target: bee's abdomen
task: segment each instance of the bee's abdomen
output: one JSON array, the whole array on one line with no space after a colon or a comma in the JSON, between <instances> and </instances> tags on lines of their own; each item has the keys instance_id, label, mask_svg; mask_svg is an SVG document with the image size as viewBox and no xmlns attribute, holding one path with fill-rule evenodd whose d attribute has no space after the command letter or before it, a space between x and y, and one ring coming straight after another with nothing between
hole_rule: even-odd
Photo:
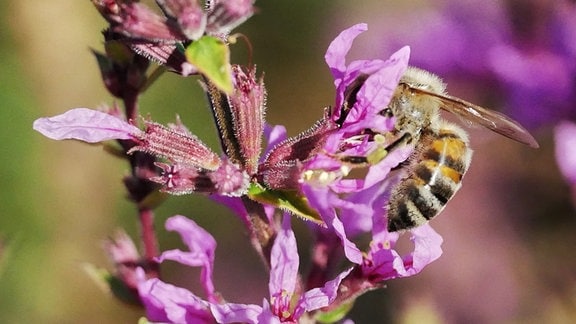
<instances>
[{"instance_id":1,"label":"bee's abdomen","mask_svg":"<svg viewBox=\"0 0 576 324\"><path fill-rule=\"evenodd\" d=\"M461 186L461 181L470 163L471 154L466 133L457 126L449 124L443 124L439 131L427 130L423 132L411 158L406 177L401 180L392 191L390 200L387 207L388 223L388 228L390 232L412 228L423 224L440 213L446 204L454 195Z\"/></svg>"}]
</instances>

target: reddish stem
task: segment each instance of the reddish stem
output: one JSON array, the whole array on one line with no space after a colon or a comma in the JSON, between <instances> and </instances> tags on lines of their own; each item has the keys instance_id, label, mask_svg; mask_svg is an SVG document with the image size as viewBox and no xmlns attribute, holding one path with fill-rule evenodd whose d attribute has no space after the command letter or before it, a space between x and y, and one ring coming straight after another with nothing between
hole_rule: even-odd
<instances>
[{"instance_id":1,"label":"reddish stem","mask_svg":"<svg viewBox=\"0 0 576 324\"><path fill-rule=\"evenodd\" d=\"M129 91L127 90L125 95L123 97L124 107L125 105L126 117L129 123L135 124L137 123L138 111L138 99L139 93L135 91Z\"/></svg>"},{"instance_id":2,"label":"reddish stem","mask_svg":"<svg viewBox=\"0 0 576 324\"><path fill-rule=\"evenodd\" d=\"M144 250L144 266L149 269L148 278L159 277L159 266L155 259L159 254L159 249L155 232L154 221L154 213L152 209L145 207L139 207L138 211L141 233L141 237ZM132 91L126 90L123 99L127 120L131 123L136 125L138 113L138 101L139 95L138 91ZM137 177L137 172L138 164L134 155L131 159L132 173Z\"/></svg>"},{"instance_id":3,"label":"reddish stem","mask_svg":"<svg viewBox=\"0 0 576 324\"><path fill-rule=\"evenodd\" d=\"M146 208L140 208L139 211L139 217L141 229L141 234L142 242L144 249L144 260L145 266L151 271L147 274L150 278L159 277L159 269L157 261L155 259L159 254L159 250L157 240L155 233L154 222L154 213L152 209Z\"/></svg>"}]
</instances>

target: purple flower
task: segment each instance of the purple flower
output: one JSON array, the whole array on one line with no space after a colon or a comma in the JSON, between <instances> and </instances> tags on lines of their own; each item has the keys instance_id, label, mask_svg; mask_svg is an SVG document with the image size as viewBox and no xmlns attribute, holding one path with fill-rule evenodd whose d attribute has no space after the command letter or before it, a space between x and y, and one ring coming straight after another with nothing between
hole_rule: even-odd
<instances>
[{"instance_id":1,"label":"purple flower","mask_svg":"<svg viewBox=\"0 0 576 324\"><path fill-rule=\"evenodd\" d=\"M172 260L185 265L202 267L201 279L208 301L203 300L188 290L165 283L158 279L142 280L138 286L140 296L145 306L148 320L172 323L212 323L214 318L219 323L245 322L250 323L278 323L285 322L296 323L305 313L328 306L336 297L340 281L349 274L350 270L342 272L334 279L326 283L323 287L311 289L305 292L301 292L298 278L299 258L296 245L296 239L290 227L290 217L286 215L282 228L279 232L272 249L270 279L269 283L270 299L264 301L263 306L228 303L221 303L214 289L212 278L215 248L216 244L213 237L191 220L181 216L173 216L166 221L166 229L178 232L190 251L173 250L165 251L158 259L159 261Z\"/></svg>"},{"instance_id":2,"label":"purple flower","mask_svg":"<svg viewBox=\"0 0 576 324\"><path fill-rule=\"evenodd\" d=\"M361 266L364 276L375 283L379 281L414 275L421 271L428 264L439 258L442 252L441 247L442 239L428 224L411 230L411 239L414 244L414 251L403 257L393 249L400 234L388 232L386 223L385 210L391 180L375 186L343 197L328 187L321 187L310 185L304 185L304 191L312 206L318 210L327 224L341 240L346 257L352 262ZM364 232L371 232L372 237L369 252L362 252L352 240ZM391 166L406 158L399 152L394 152L384 160Z\"/></svg>"},{"instance_id":3,"label":"purple flower","mask_svg":"<svg viewBox=\"0 0 576 324\"><path fill-rule=\"evenodd\" d=\"M556 146L555 150L556 158L559 168L562 173L570 185L576 186L576 123L567 121L563 121L555 127L555 140Z\"/></svg>"},{"instance_id":4,"label":"purple flower","mask_svg":"<svg viewBox=\"0 0 576 324\"><path fill-rule=\"evenodd\" d=\"M226 158L221 158L199 139L191 133L182 125L173 125L169 127L148 121L144 131L118 117L106 113L84 108L76 108L58 116L47 118L40 118L34 122L33 128L49 138L57 140L73 139L91 143L101 142L114 139L121 140L130 140L132 144L128 154L140 151L162 158L167 159L170 163L157 163L158 168L162 171L162 175L150 175L149 180L162 184L164 191L174 194L188 194L192 192L205 192L233 196L238 196L244 193L250 180L247 172Z\"/></svg>"},{"instance_id":5,"label":"purple flower","mask_svg":"<svg viewBox=\"0 0 576 324\"><path fill-rule=\"evenodd\" d=\"M284 127L267 127L264 120L266 91L262 79L257 79L255 69L232 68L234 91L224 93L206 78L204 85L214 117L224 155L220 156L179 122L166 126L145 119L142 130L134 125L137 113L131 114L128 122L114 113L107 113L81 108L50 118L41 118L34 123L34 129L55 140L72 139L93 143L117 139L124 153L146 158L146 172L133 166L133 173L152 184L151 191L161 184L163 191L173 194L207 193L236 212L251 231L251 241L270 266L269 297L260 304L239 304L225 302L216 291L213 276L216 240L192 220L174 215L166 221L166 230L178 232L189 250L167 250L155 259L158 249L147 249L147 261L154 264L168 260L201 269L200 276L204 297L146 275L146 264L134 261L135 247L123 241L108 248L117 263L129 262L132 267L129 273L150 321L170 323L236 323L296 323L344 316L348 306L359 294L381 286L383 281L415 275L441 255L442 238L427 225L409 231L414 249L404 255L394 250L400 234L387 232L386 209L391 187L399 180L389 172L408 158L413 148L408 145L389 150L390 137L395 135L395 120L386 109L408 64L409 48L405 46L386 60L358 60L347 62L346 57L354 39L368 27L360 23L342 32L329 46L325 58L335 80L336 94L334 110L326 109L322 118L308 130L288 139ZM131 40L140 39L153 50L156 42L170 45L208 33L225 33L252 14L252 0L240 0L210 3L206 17L194 0L158 0L166 17L160 16L136 1L100 0L95 3L111 23L111 30ZM288 214L280 225L276 220L277 208L289 210L323 224L314 247L313 265L315 273L305 281L299 275L300 257ZM353 267L335 276L341 247ZM356 242L359 236L370 234L370 247L363 251ZM265 158L261 156L262 135L268 139ZM365 172L351 173L352 168L363 168Z\"/></svg>"},{"instance_id":6,"label":"purple flower","mask_svg":"<svg viewBox=\"0 0 576 324\"><path fill-rule=\"evenodd\" d=\"M282 229L278 233L271 251L271 265L269 287L270 299L264 301L263 306L230 303L220 304L211 304L210 308L218 323L233 323L237 322L258 323L279 323L283 322L296 323L304 313L316 310L329 305L336 297L339 285L342 280L351 270L340 273L335 279L327 282L322 288L314 288L305 292L299 292L298 277L299 257L296 245L296 239L290 227L290 217L285 216Z\"/></svg>"},{"instance_id":7,"label":"purple flower","mask_svg":"<svg viewBox=\"0 0 576 324\"><path fill-rule=\"evenodd\" d=\"M382 112L388 104L408 63L409 48L405 47L392 55L389 60L356 60L347 64L345 59L355 37L368 28L365 24L358 24L342 32L330 45L325 56L326 61L335 79L334 83L336 87L336 110L330 118L336 124L341 126L328 137L322 149L323 154L318 154L307 162L305 166L306 171L304 181L310 183L315 182L320 185L329 185L334 192L345 192L362 190L381 181L388 175L380 169L384 160L371 158L384 149L379 141L383 134L394 129L393 118L384 116ZM349 167L338 158L347 156L362 157L371 164L368 176L364 179L341 179L349 172Z\"/></svg>"},{"instance_id":8,"label":"purple flower","mask_svg":"<svg viewBox=\"0 0 576 324\"><path fill-rule=\"evenodd\" d=\"M209 310L209 302L198 297L188 290L165 283L158 279L150 279L139 283L138 290L146 309L147 317L150 321L173 323L212 323L213 320ZM190 251L173 250L165 251L158 259L159 261L172 260L188 266L201 267L201 282L208 300L214 302L218 300L212 280L216 243L213 237L193 221L183 216L177 215L166 220L166 229L178 232Z\"/></svg>"},{"instance_id":9,"label":"purple flower","mask_svg":"<svg viewBox=\"0 0 576 324\"><path fill-rule=\"evenodd\" d=\"M393 118L385 116L382 112L389 102L408 63L409 48L405 47L395 53L387 61L377 60L356 60L347 64L345 58L352 45L354 38L368 28L365 24L358 24L342 32L330 45L325 56L328 65L335 79L334 83L336 87L336 110L331 117L333 122L341 126L327 139L322 151L326 154L319 154L307 162L305 169L309 171L305 175L308 181L319 181L331 186L334 191L356 191L375 184L384 179L387 174L379 171L381 161L373 156L378 156L383 149L382 145L379 141L383 133L393 131ZM337 156L346 156L363 157L372 164L368 177L362 180L341 179L349 171L347 165L338 161Z\"/></svg>"},{"instance_id":10,"label":"purple flower","mask_svg":"<svg viewBox=\"0 0 576 324\"><path fill-rule=\"evenodd\" d=\"M398 44L412 44L412 64L430 70L447 78L462 81L479 89L490 89L490 101L500 100L500 104L523 125L530 129L546 124L553 124L563 119L576 119L576 112L572 104L576 99L576 49L573 32L576 25L576 3L568 1L472 1L447 1L437 10L432 9L414 16L403 17L403 22L397 23L382 18L383 24L392 24L395 30L378 39L387 49ZM383 25L381 29L390 29Z\"/></svg>"},{"instance_id":11,"label":"purple flower","mask_svg":"<svg viewBox=\"0 0 576 324\"><path fill-rule=\"evenodd\" d=\"M138 288L140 296L146 311L146 316L149 321L165 323L175 323L179 324L186 323L215 323L209 309L209 303L195 295L186 289L162 282L158 279L150 279L140 284Z\"/></svg>"},{"instance_id":12,"label":"purple flower","mask_svg":"<svg viewBox=\"0 0 576 324\"><path fill-rule=\"evenodd\" d=\"M353 40L361 33L367 30L367 24L358 24L342 32L330 45L326 53L325 58L335 80L336 92L336 110L333 116L334 120L343 127L346 132L358 131L367 128L384 132L390 130L390 124L386 117L379 114L382 109L387 106L402 75L406 69L410 51L408 46L393 54L388 61L374 60L357 60L346 64L346 56L352 45ZM349 93L358 91L354 96Z\"/></svg>"},{"instance_id":13,"label":"purple flower","mask_svg":"<svg viewBox=\"0 0 576 324\"><path fill-rule=\"evenodd\" d=\"M355 280L370 286L385 280L414 275L441 255L442 238L427 225L410 231L414 247L413 252L403 257L394 249L399 234L387 232L386 207L391 187L399 180L389 176L390 171L408 158L412 151L412 147L399 147L387 153L378 137L393 130L393 119L380 114L388 104L407 65L409 50L404 48L397 52L388 60L362 60L346 63L345 57L355 37L367 28L363 23L343 31L332 43L326 54L326 60L335 79L337 112L333 115L333 121L342 126L329 136L323 149L324 154L319 154L308 162L305 167L308 171L301 186L311 206L317 210L328 227L340 239L346 258L359 266L360 271L355 271L352 277L345 279L345 285L352 287L363 286L349 283ZM360 179L346 178L350 165L341 161L348 156L365 160L369 168L365 177ZM369 251L363 253L353 241L358 235L367 232L371 233L372 239Z\"/></svg>"},{"instance_id":14,"label":"purple flower","mask_svg":"<svg viewBox=\"0 0 576 324\"><path fill-rule=\"evenodd\" d=\"M426 266L440 257L443 252L440 247L443 241L440 235L435 232L429 224L425 224L410 231L411 235L411 240L414 246L414 251L402 257L394 248L398 238L398 234L382 231L375 237L371 243L370 249L361 267L363 276L377 282L398 278L407 277L417 274Z\"/></svg>"},{"instance_id":15,"label":"purple flower","mask_svg":"<svg viewBox=\"0 0 576 324\"><path fill-rule=\"evenodd\" d=\"M127 288L136 289L138 281L135 271L136 267L141 264L141 257L137 250L135 245L131 238L123 231L118 231L114 237L106 241L104 247L109 256L109 259L113 261L116 269L116 275Z\"/></svg>"},{"instance_id":16,"label":"purple flower","mask_svg":"<svg viewBox=\"0 0 576 324\"><path fill-rule=\"evenodd\" d=\"M214 252L216 248L216 241L211 235L191 220L183 216L178 215L170 218L166 221L165 226L167 230L178 232L189 250L188 252L177 250L169 250L162 253L158 260L160 262L167 260L175 261L185 265L202 268L201 275L201 280L209 300L213 301L216 300L212 279L214 259Z\"/></svg>"}]
</instances>

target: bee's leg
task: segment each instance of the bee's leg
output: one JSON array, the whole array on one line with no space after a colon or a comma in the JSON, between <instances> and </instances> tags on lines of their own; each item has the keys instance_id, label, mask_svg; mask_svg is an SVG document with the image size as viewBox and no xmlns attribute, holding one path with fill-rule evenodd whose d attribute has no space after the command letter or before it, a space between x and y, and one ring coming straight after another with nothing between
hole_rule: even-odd
<instances>
[{"instance_id":1,"label":"bee's leg","mask_svg":"<svg viewBox=\"0 0 576 324\"><path fill-rule=\"evenodd\" d=\"M397 148L401 147L410 143L414 138L408 133L404 133L404 134L386 146L383 145L386 141L385 137L379 134L375 136L375 142L381 142L382 146L378 147L368 154L369 155L364 156L344 155L340 156L336 155L334 157L341 161L350 165L356 168L368 167L376 164L383 160L390 152Z\"/></svg>"},{"instance_id":2,"label":"bee's leg","mask_svg":"<svg viewBox=\"0 0 576 324\"><path fill-rule=\"evenodd\" d=\"M389 153L398 148L410 144L411 141L412 143L413 137L412 135L408 133L404 133L403 135L394 141L386 147L385 148L388 153Z\"/></svg>"},{"instance_id":3,"label":"bee's leg","mask_svg":"<svg viewBox=\"0 0 576 324\"><path fill-rule=\"evenodd\" d=\"M408 133L405 133L395 141L388 146L386 148L387 152L389 153L398 148L402 147L411 143L413 139L412 135ZM393 170L397 170L406 166L409 162L409 160L405 160L392 169Z\"/></svg>"}]
</instances>

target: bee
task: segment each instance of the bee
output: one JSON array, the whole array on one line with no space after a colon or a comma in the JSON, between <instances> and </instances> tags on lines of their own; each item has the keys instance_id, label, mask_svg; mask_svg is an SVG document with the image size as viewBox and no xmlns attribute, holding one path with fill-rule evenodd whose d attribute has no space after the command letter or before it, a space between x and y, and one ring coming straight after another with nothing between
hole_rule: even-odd
<instances>
[{"instance_id":1,"label":"bee","mask_svg":"<svg viewBox=\"0 0 576 324\"><path fill-rule=\"evenodd\" d=\"M402 231L422 225L439 214L461 186L462 179L469 167L472 155L467 133L460 127L444 120L440 116L441 109L483 126L495 132L524 144L537 148L539 144L521 125L504 115L478 106L461 99L448 95L445 91L445 84L437 75L410 66L402 77L388 106L385 111L396 118L395 129L392 133L397 140L387 147L388 151L401 145L410 145L414 148L403 169L405 174L393 188L386 209L389 232Z\"/></svg>"}]
</instances>

